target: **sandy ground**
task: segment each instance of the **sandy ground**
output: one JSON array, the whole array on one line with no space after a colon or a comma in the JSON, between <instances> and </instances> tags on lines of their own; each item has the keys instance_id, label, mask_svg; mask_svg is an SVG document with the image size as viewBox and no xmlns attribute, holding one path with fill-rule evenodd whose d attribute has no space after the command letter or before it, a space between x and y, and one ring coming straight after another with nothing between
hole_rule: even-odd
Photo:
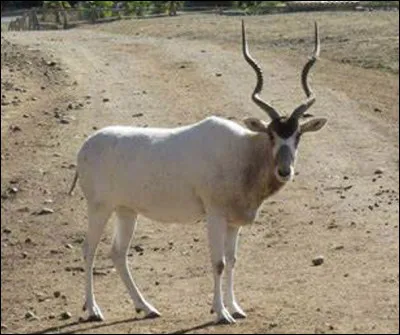
<instances>
[{"instance_id":1,"label":"sandy ground","mask_svg":"<svg viewBox=\"0 0 400 335\"><path fill-rule=\"evenodd\" d=\"M301 142L295 180L274 197L265 201L254 224L242 230L236 274L236 296L249 317L233 326L216 326L209 312L212 300L212 278L204 222L195 225L163 224L140 218L128 262L143 294L163 313L162 319L144 320L135 313L133 305L109 258L113 226L110 221L99 248L96 262L95 293L106 319L103 323L81 323L84 295L84 275L81 248L87 224L86 206L79 188L72 197L65 195L73 179L76 153L85 138L96 129L111 124L166 127L192 123L210 115L228 117L239 122L247 116L266 117L249 99L256 79L240 54L240 19L209 16L193 16L122 23L65 31L2 33L1 78L1 193L1 333L350 333L399 333L398 272L399 258L398 51L396 64L390 57L382 68L367 69L356 61L340 62L340 54L323 54L312 75L312 83L318 99L311 114L329 118L328 124L321 132L307 136ZM247 18L250 43L253 53L263 65L266 81L263 97L283 111L290 112L303 98L299 80L300 69L306 60L311 42L312 21L310 16L279 16ZM384 16L362 18L355 16L351 23L359 27L349 31L340 26L332 35L352 39L388 22ZM283 44L261 43L262 33L270 28L274 33L283 28ZM390 25L387 51L398 45L398 27L393 34ZM320 266L312 266L311 259L322 254L326 262ZM324 14L325 31L338 27ZM324 37L328 49L339 41ZM298 22L300 29L291 32L283 26L293 27ZM388 19L399 24L396 13Z\"/></svg>"}]
</instances>

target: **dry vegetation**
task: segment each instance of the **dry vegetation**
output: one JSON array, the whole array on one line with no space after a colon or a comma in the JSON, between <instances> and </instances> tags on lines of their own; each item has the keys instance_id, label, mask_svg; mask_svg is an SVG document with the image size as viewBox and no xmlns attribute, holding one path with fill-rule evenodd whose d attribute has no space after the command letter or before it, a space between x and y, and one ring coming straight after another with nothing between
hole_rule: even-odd
<instances>
[{"instance_id":1,"label":"dry vegetation","mask_svg":"<svg viewBox=\"0 0 400 335\"><path fill-rule=\"evenodd\" d=\"M301 13L248 17L249 37L254 45L253 49L268 50L272 49L281 53L305 53L309 51L310 42L312 38L312 28L311 24L314 20L318 21L321 27L322 41L324 47L322 56L326 59L373 69L385 70L394 73L398 73L399 67L399 35L398 31L399 17L398 12L376 12L335 12ZM156 24L151 20L119 21L99 26L99 30L120 34L152 36L153 37L184 38L190 40L212 40L218 43L237 43L239 30L236 17L228 17L213 15L202 16L186 15L175 19L167 18L159 18Z\"/></svg>"}]
</instances>

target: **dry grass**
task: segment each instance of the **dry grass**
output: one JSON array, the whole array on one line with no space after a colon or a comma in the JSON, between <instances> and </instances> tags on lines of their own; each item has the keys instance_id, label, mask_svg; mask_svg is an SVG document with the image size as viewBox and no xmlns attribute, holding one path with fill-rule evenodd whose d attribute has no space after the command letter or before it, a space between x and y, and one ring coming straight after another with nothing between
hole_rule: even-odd
<instances>
[{"instance_id":1,"label":"dry grass","mask_svg":"<svg viewBox=\"0 0 400 335\"><path fill-rule=\"evenodd\" d=\"M248 34L255 48L264 49L279 49L279 52L304 53L309 50L312 37L312 24L315 19L320 25L324 58L343 63L347 63L365 68L370 68L397 73L399 69L399 32L398 28L399 22L398 12L375 12L326 12L302 13L254 16L246 18L248 29ZM122 21L106 24L93 28L114 33L158 37L183 38L191 40L212 40L222 43L237 43L240 33L239 18L210 15L187 15L183 17Z\"/></svg>"}]
</instances>

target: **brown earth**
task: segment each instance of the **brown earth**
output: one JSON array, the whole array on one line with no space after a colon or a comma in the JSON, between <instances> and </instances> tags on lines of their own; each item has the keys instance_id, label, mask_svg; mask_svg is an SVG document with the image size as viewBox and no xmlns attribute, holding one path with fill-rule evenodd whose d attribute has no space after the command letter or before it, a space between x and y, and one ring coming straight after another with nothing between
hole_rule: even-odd
<instances>
[{"instance_id":1,"label":"brown earth","mask_svg":"<svg viewBox=\"0 0 400 335\"><path fill-rule=\"evenodd\" d=\"M212 114L239 120L248 116L267 117L249 101L256 78L240 54L240 19L205 15L122 22L67 31L2 33L1 70L2 107L1 112L1 333L300 333L399 333L399 246L398 61L398 13L325 13L265 16L246 18L251 51L263 66L266 79L265 98L282 110L289 111L304 98L299 83L299 72L311 47L312 22L316 17L321 26L323 56L311 75L317 101L310 113L330 118L325 129L301 140L296 179L277 195L265 201L254 224L242 230L236 274L236 295L249 317L233 326L215 326L209 311L212 299L212 279L204 223L195 225L161 224L141 218L128 259L134 276L143 293L164 315L160 319L144 320L136 313L127 293L108 256L112 235L111 222L99 247L96 264L95 289L97 300L106 318L102 323L79 323L84 296L84 276L81 249L87 222L85 203L79 188L72 197L65 195L73 179L76 152L83 141L94 129L113 124L144 126L173 126L190 123ZM312 258L323 254L325 261L321 266L312 266Z\"/></svg>"}]
</instances>

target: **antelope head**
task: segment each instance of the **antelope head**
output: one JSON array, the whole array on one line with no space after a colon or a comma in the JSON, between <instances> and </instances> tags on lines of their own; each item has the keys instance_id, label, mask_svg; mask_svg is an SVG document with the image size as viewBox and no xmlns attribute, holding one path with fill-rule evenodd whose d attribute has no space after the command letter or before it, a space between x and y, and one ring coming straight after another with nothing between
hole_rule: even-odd
<instances>
[{"instance_id":1,"label":"antelope head","mask_svg":"<svg viewBox=\"0 0 400 335\"><path fill-rule=\"evenodd\" d=\"M272 154L274 162L274 173L277 179L281 182L287 182L294 176L294 166L298 147L301 136L307 132L314 132L320 130L327 122L327 118L315 118L304 123L300 123L300 119L303 115L315 102L315 96L309 85L308 78L309 71L318 59L320 51L320 46L318 26L315 22L315 47L312 56L303 68L301 75L301 83L307 99L302 103L288 116L284 116L278 113L276 109L268 103L262 100L259 95L263 87L263 75L261 70L254 58L249 54L245 31L244 21L242 19L242 41L243 55L246 60L254 70L257 76L257 83L252 95L252 99L262 110L266 112L272 121L268 123L256 118L248 118L244 120L245 125L253 131L266 134L269 138L272 148Z\"/></svg>"}]
</instances>

